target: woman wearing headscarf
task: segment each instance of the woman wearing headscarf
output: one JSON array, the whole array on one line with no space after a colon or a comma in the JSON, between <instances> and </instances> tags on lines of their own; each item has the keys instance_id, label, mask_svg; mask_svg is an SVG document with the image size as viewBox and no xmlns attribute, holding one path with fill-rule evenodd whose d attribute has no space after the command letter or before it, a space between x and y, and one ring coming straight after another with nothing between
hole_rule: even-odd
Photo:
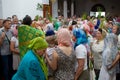
<instances>
[{"instance_id":1,"label":"woman wearing headscarf","mask_svg":"<svg viewBox=\"0 0 120 80\"><path fill-rule=\"evenodd\" d=\"M76 57L77 59L75 69L76 67L75 74L75 79L73 80L91 80L89 78L89 74L87 64L87 49L85 45L86 45L88 41L87 38L87 37L84 31L78 28L74 28L76 29L73 29L73 41L75 42L75 46L74 49L75 47Z\"/></svg>"},{"instance_id":2,"label":"woman wearing headscarf","mask_svg":"<svg viewBox=\"0 0 120 80\"><path fill-rule=\"evenodd\" d=\"M18 38L19 42L20 56L21 60L25 54L28 50L28 48L27 47L30 42L30 40L35 39L33 38L40 37L45 38L45 33L41 30L35 28L31 26L32 21L31 17L27 15L27 17L26 15L24 19L23 20L23 25L20 25L20 27L18 27Z\"/></svg>"},{"instance_id":3,"label":"woman wearing headscarf","mask_svg":"<svg viewBox=\"0 0 120 80\"><path fill-rule=\"evenodd\" d=\"M92 53L94 61L94 67L96 76L96 80L98 80L99 74L102 64L102 54L104 47L104 34L102 33L104 33L102 29L99 28L96 32L96 40L94 40L91 46Z\"/></svg>"},{"instance_id":4,"label":"woman wearing headscarf","mask_svg":"<svg viewBox=\"0 0 120 80\"><path fill-rule=\"evenodd\" d=\"M104 46L105 44L104 49L104 50L102 54L102 66L100 72L99 79L97 80L116 80L116 66L115 66L111 68L113 62L115 58L118 53L117 44L118 40L117 42L117 36L115 34L111 33L107 35L104 41Z\"/></svg>"},{"instance_id":5,"label":"woman wearing headscarf","mask_svg":"<svg viewBox=\"0 0 120 80\"><path fill-rule=\"evenodd\" d=\"M116 25L113 25L112 29L112 33L116 34L118 37L118 44L117 47L118 45L118 50L120 50L120 27ZM120 76L119 78L120 74L120 60L118 58L117 62L118 62L117 67L116 71L117 70L116 76L116 80L120 80ZM119 56L119 55L118 54L118 56Z\"/></svg>"},{"instance_id":6,"label":"woman wearing headscarf","mask_svg":"<svg viewBox=\"0 0 120 80\"><path fill-rule=\"evenodd\" d=\"M50 59L46 56L47 61L49 65L50 65L53 70L55 70L54 76L55 78L55 80L74 80L75 63L75 59L76 60L74 51L72 47L71 38L70 31L69 33L68 29L62 28L60 29L59 29L56 35L57 37L58 46L57 47L53 52L53 58L51 62Z\"/></svg>"},{"instance_id":7,"label":"woman wearing headscarf","mask_svg":"<svg viewBox=\"0 0 120 80\"><path fill-rule=\"evenodd\" d=\"M44 61L43 54L44 54L46 49L48 46L47 42L42 38L41 37L37 37L30 41L30 45L29 43L28 48L29 49L23 58L19 66L17 73L13 76L12 80L48 80L47 76L48 74L47 68Z\"/></svg>"}]
</instances>

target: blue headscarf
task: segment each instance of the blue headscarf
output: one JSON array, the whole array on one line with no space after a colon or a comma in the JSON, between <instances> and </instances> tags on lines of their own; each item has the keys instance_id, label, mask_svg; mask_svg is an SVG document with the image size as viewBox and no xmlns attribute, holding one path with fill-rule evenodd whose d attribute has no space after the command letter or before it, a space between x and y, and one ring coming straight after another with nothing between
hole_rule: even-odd
<instances>
[{"instance_id":1,"label":"blue headscarf","mask_svg":"<svg viewBox=\"0 0 120 80\"><path fill-rule=\"evenodd\" d=\"M73 30L73 34L76 38L76 40L74 48L75 48L79 45L82 44L86 44L88 41L86 33L81 29L77 28L74 28Z\"/></svg>"}]
</instances>

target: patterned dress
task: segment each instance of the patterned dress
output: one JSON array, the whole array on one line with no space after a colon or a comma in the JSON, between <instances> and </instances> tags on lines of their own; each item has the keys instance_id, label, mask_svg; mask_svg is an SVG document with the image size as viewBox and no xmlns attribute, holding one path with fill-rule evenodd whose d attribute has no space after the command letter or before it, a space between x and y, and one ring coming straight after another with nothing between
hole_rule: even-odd
<instances>
[{"instance_id":1,"label":"patterned dress","mask_svg":"<svg viewBox=\"0 0 120 80\"><path fill-rule=\"evenodd\" d=\"M61 49L57 48L54 50L58 53L59 59L57 65L57 70L55 72L55 80L74 80L75 68L75 62L76 60L75 53L73 50L72 52L68 57Z\"/></svg>"}]
</instances>

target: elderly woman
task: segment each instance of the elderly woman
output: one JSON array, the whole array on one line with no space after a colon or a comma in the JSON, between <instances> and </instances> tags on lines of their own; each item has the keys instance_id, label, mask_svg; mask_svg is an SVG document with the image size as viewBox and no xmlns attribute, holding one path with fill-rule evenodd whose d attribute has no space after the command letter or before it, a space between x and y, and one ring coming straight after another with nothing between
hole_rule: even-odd
<instances>
[{"instance_id":1,"label":"elderly woman","mask_svg":"<svg viewBox=\"0 0 120 80\"><path fill-rule=\"evenodd\" d=\"M115 34L111 33L112 34L108 34L105 39L104 41L105 45L104 50L102 54L102 65L99 78L98 80L116 80L116 66L111 67L113 62L115 58L118 53L117 44L118 40L117 42L117 36Z\"/></svg>"},{"instance_id":2,"label":"elderly woman","mask_svg":"<svg viewBox=\"0 0 120 80\"><path fill-rule=\"evenodd\" d=\"M74 80L74 76L75 64L75 60L76 60L74 51L71 45L72 45L71 41L71 37L69 31L67 29L63 28L62 28L58 30L57 35L56 33L58 45L56 49L54 50L52 56L53 54L53 58L51 62L50 59L46 56L47 61L49 65L50 65L53 70L55 70L54 76L55 74L55 80Z\"/></svg>"},{"instance_id":3,"label":"elderly woman","mask_svg":"<svg viewBox=\"0 0 120 80\"><path fill-rule=\"evenodd\" d=\"M76 62L75 78L74 80L91 80L89 78L89 74L87 64L87 50L86 46L87 42L88 42L87 37L84 31L78 28L74 28L76 29L73 29L73 39L75 42L75 49L77 61Z\"/></svg>"},{"instance_id":4,"label":"elderly woman","mask_svg":"<svg viewBox=\"0 0 120 80\"><path fill-rule=\"evenodd\" d=\"M104 33L102 29L98 29L96 33L96 40L94 40L92 45L91 48L93 56L94 62L94 67L96 76L96 80L98 80L99 74L102 64L102 54L104 47L104 38L103 33Z\"/></svg>"},{"instance_id":5,"label":"elderly woman","mask_svg":"<svg viewBox=\"0 0 120 80\"><path fill-rule=\"evenodd\" d=\"M47 80L47 74L48 76L47 68L44 61L43 57L43 53L44 54L46 49L48 46L47 42L42 38L41 37L37 37L30 41L30 44L28 46L29 49L23 58L19 66L17 73L13 76L12 80Z\"/></svg>"}]
</instances>

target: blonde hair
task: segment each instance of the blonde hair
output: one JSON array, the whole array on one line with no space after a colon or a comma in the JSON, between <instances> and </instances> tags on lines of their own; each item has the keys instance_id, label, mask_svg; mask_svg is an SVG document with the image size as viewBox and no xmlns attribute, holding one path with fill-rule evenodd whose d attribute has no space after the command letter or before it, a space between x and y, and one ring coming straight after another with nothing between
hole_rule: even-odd
<instances>
[{"instance_id":1,"label":"blonde hair","mask_svg":"<svg viewBox=\"0 0 120 80\"><path fill-rule=\"evenodd\" d=\"M46 39L47 43L48 41L49 47L53 47L53 46L57 45L57 43L56 36L54 35L50 36L47 36Z\"/></svg>"}]
</instances>

